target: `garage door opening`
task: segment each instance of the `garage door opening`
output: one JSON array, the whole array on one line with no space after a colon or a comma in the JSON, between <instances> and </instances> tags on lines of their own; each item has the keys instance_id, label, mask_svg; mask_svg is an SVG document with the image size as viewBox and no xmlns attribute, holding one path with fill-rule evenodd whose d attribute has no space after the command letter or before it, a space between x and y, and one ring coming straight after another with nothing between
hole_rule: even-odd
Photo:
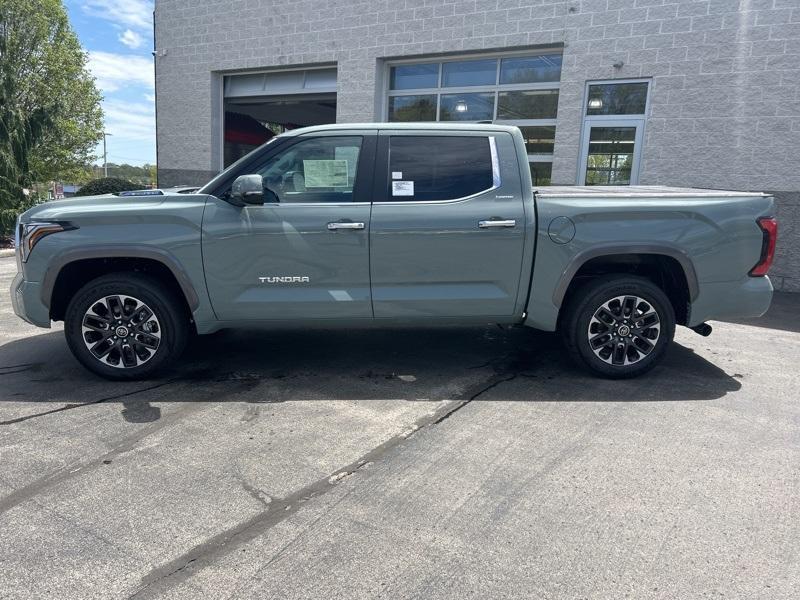
<instances>
[{"instance_id":1,"label":"garage door opening","mask_svg":"<svg viewBox=\"0 0 800 600\"><path fill-rule=\"evenodd\" d=\"M224 86L224 166L228 166L251 151L283 131L307 126L336 123L336 68L318 68L225 76Z\"/></svg>"}]
</instances>

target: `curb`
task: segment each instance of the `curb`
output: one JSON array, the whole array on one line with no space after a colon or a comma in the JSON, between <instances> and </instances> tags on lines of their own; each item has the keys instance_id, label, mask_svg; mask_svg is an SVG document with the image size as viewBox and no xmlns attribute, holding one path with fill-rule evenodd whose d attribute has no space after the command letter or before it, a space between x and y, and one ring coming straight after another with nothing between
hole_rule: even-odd
<instances>
[{"instance_id":1,"label":"curb","mask_svg":"<svg viewBox=\"0 0 800 600\"><path fill-rule=\"evenodd\" d=\"M13 249L0 249L0 258L9 257L11 257L15 255L15 250Z\"/></svg>"}]
</instances>

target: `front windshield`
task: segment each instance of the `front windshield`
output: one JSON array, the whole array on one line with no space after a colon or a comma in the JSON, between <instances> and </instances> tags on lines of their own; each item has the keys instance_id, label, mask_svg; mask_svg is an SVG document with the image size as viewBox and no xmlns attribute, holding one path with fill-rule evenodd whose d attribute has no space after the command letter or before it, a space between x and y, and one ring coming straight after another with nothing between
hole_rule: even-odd
<instances>
[{"instance_id":1,"label":"front windshield","mask_svg":"<svg viewBox=\"0 0 800 600\"><path fill-rule=\"evenodd\" d=\"M226 178L229 172L241 166L254 153L273 143L279 139L283 139L287 136L280 135L273 137L265 143L239 159L223 170L195 193L202 194L208 194L217 187L220 182Z\"/></svg>"}]
</instances>

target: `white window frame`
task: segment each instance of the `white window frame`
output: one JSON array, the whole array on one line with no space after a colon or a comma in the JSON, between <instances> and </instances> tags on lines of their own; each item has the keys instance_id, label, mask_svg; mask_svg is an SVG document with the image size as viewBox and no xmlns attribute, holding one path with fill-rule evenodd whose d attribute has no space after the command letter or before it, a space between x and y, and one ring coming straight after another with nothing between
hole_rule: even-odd
<instances>
[{"instance_id":1,"label":"white window frame","mask_svg":"<svg viewBox=\"0 0 800 600\"><path fill-rule=\"evenodd\" d=\"M650 99L652 87L652 78L628 78L622 79L586 80L582 105L582 124L579 148L577 181L577 185L585 185L588 156L588 143L592 126L623 127L636 127L636 132L634 144L634 154L631 172L630 185L637 185L638 181L644 142L646 121L650 113ZM588 100L590 86L597 85L620 84L627 84L630 83L647 83L646 101L643 113L635 113L619 115L588 115Z\"/></svg>"},{"instance_id":2,"label":"white window frame","mask_svg":"<svg viewBox=\"0 0 800 600\"><path fill-rule=\"evenodd\" d=\"M520 127L533 126L557 126L557 118L545 119L497 119L500 92L509 91L553 90L560 91L560 81L524 84L500 84L501 62L503 58L520 57L553 54L563 54L563 48L559 47L542 48L501 52L462 54L456 56L398 59L385 61L383 69L383 98L380 117L381 122L389 122L389 97L432 94L436 96L436 120L430 122L439 122L440 99L442 94L475 93L494 93L495 97L492 119L493 123ZM447 63L460 62L481 59L497 59L494 85L442 87L442 64ZM391 68L397 66L423 64L438 64L437 87L396 90L390 90ZM530 153L528 157L528 163L552 162L554 153ZM446 121L450 123L474 123L479 121Z\"/></svg>"}]
</instances>

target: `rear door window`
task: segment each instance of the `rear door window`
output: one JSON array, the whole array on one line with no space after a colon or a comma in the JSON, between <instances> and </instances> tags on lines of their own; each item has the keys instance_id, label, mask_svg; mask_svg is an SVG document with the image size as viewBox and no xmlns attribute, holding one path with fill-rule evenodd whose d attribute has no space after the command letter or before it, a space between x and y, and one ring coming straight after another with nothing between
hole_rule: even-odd
<instances>
[{"instance_id":1,"label":"rear door window","mask_svg":"<svg viewBox=\"0 0 800 600\"><path fill-rule=\"evenodd\" d=\"M459 199L492 189L494 185L494 176L492 152L489 136L391 136L389 146L389 176L387 201L439 201Z\"/></svg>"}]
</instances>

